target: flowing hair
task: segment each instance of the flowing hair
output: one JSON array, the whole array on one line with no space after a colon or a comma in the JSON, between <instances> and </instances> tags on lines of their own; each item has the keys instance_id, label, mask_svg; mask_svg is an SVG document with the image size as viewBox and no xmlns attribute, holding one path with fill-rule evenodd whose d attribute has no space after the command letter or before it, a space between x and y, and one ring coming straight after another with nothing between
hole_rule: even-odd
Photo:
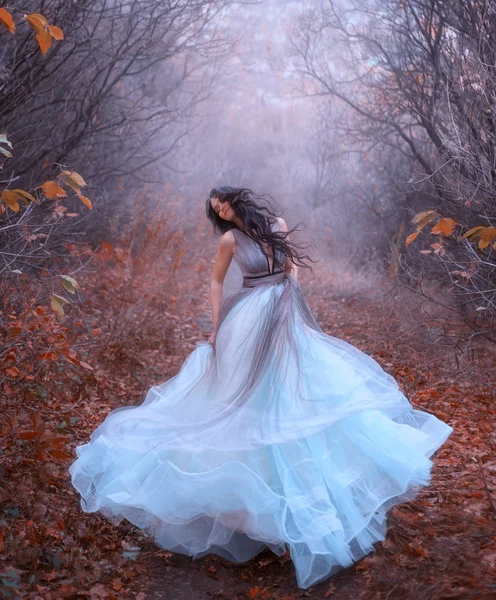
<instances>
[{"instance_id":1,"label":"flowing hair","mask_svg":"<svg viewBox=\"0 0 496 600\"><path fill-rule=\"evenodd\" d=\"M296 265L305 268L310 268L313 273L313 267L303 261L308 260L314 263L319 261L314 261L309 255L300 253L301 250L305 250L314 244L298 244L287 239L290 233L301 230L296 227L301 223L286 232L280 231L271 231L272 224L276 222L276 215L268 201L269 207L263 204L267 198L274 199L268 194L258 195L248 188L238 188L227 186L221 186L210 191L206 204L206 215L214 226L214 232L222 234L231 229L238 228L235 223L222 219L211 206L211 198L216 197L223 203L228 201L235 214L242 220L246 233L257 242L265 256L268 256L263 246L264 242L271 247L274 259L278 263L276 250L280 251ZM284 264L279 265L284 268Z\"/></svg>"}]
</instances>

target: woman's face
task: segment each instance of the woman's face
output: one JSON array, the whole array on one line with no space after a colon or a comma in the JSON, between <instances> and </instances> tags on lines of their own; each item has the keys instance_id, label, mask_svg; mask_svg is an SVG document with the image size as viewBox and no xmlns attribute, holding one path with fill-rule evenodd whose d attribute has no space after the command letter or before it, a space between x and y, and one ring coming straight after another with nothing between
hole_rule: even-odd
<instances>
[{"instance_id":1,"label":"woman's face","mask_svg":"<svg viewBox=\"0 0 496 600\"><path fill-rule=\"evenodd\" d=\"M232 221L235 216L234 210L231 207L229 201L221 202L217 197L211 197L211 203L212 209L224 220L228 221Z\"/></svg>"}]
</instances>

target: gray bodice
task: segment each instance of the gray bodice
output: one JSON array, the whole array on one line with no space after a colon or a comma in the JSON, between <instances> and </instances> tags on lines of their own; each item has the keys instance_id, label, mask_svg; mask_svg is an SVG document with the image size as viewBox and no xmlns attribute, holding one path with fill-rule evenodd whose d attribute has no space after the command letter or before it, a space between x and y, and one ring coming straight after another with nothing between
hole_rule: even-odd
<instances>
[{"instance_id":1,"label":"gray bodice","mask_svg":"<svg viewBox=\"0 0 496 600\"><path fill-rule=\"evenodd\" d=\"M246 279L256 276L265 276L277 272L284 271L285 254L279 250L276 251L276 257L283 265L278 265L275 261L272 266L272 256L267 257L255 240L241 230L234 228L232 230L235 237L236 245L235 252L233 258L240 268L243 275ZM280 231L279 223L276 221L272 226L272 231Z\"/></svg>"}]
</instances>

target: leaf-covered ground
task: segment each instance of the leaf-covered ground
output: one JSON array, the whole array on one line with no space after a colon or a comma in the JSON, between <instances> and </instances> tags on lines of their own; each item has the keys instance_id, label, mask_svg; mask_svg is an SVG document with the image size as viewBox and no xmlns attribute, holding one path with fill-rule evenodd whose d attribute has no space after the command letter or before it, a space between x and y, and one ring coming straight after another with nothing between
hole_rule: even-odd
<instances>
[{"instance_id":1,"label":"leaf-covered ground","mask_svg":"<svg viewBox=\"0 0 496 600\"><path fill-rule=\"evenodd\" d=\"M394 301L357 284L352 275L318 273L301 276L301 286L318 322L327 333L352 343L375 358L385 370L395 376L414 406L430 411L454 427L454 433L435 456L431 485L423 489L415 501L391 509L387 537L370 555L326 581L307 590L298 589L289 555L279 558L267 550L245 565L234 565L213 555L197 561L159 549L140 531L125 522L114 528L101 516L82 513L77 493L72 489L67 470L74 457L74 447L86 442L94 429L114 407L140 403L149 387L174 375L198 339L206 339L209 333L208 279L202 265L196 265L204 282L177 280L167 298L137 290L135 285L117 286L114 281L123 275L107 270L104 280L93 272L83 310L89 329L83 334L74 323L75 340L84 339L79 353L94 369L65 370L44 385L50 391L37 411L22 410L3 427L0 496L0 580L5 598L47 599L70 598L163 598L172 600L337 598L342 599L485 599L496 598L496 461L494 428L495 400L487 381L487 372L496 365L490 349L474 358L468 369L457 371L448 358L440 360L443 351L419 337L396 308Z\"/></svg>"}]
</instances>

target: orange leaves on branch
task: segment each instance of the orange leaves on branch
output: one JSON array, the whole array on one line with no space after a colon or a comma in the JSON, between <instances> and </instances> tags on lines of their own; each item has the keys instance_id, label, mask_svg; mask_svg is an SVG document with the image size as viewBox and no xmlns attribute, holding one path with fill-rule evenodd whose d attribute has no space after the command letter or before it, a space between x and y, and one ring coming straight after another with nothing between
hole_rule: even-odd
<instances>
[{"instance_id":1,"label":"orange leaves on branch","mask_svg":"<svg viewBox=\"0 0 496 600\"><path fill-rule=\"evenodd\" d=\"M496 238L496 227L492 226L491 227L477 226L465 233L462 237L472 241L479 237L478 247L481 249L487 248Z\"/></svg>"},{"instance_id":2,"label":"orange leaves on branch","mask_svg":"<svg viewBox=\"0 0 496 600\"><path fill-rule=\"evenodd\" d=\"M53 39L59 41L64 39L64 34L61 28L58 27L53 25L48 25L48 28Z\"/></svg>"},{"instance_id":3,"label":"orange leaves on branch","mask_svg":"<svg viewBox=\"0 0 496 600\"><path fill-rule=\"evenodd\" d=\"M0 8L0 25L2 25L7 28L7 29L10 33L14 34L16 30L16 27L14 22L12 16L6 9Z\"/></svg>"},{"instance_id":4,"label":"orange leaves on branch","mask_svg":"<svg viewBox=\"0 0 496 600\"><path fill-rule=\"evenodd\" d=\"M91 210L92 208L92 202L86 197L82 195L79 195L80 200L84 203L87 208Z\"/></svg>"},{"instance_id":5,"label":"orange leaves on branch","mask_svg":"<svg viewBox=\"0 0 496 600\"><path fill-rule=\"evenodd\" d=\"M50 25L45 17L39 13L32 13L24 16L27 21L36 34L35 36L40 48L42 54L45 54L51 46L54 39L56 40L60 40L64 39L64 35L62 29L54 25Z\"/></svg>"},{"instance_id":6,"label":"orange leaves on branch","mask_svg":"<svg viewBox=\"0 0 496 600\"><path fill-rule=\"evenodd\" d=\"M62 173L69 181L69 185L74 186L78 186L78 188L86 186L86 182L85 181L80 174L74 171L63 171ZM76 189L76 187L74 187L75 191L80 191L80 189Z\"/></svg>"},{"instance_id":7,"label":"orange leaves on branch","mask_svg":"<svg viewBox=\"0 0 496 600\"><path fill-rule=\"evenodd\" d=\"M491 242L496 239L496 227L486 227L482 233L480 237L479 246L482 249L488 247Z\"/></svg>"},{"instance_id":8,"label":"orange leaves on branch","mask_svg":"<svg viewBox=\"0 0 496 600\"><path fill-rule=\"evenodd\" d=\"M420 232L419 231L415 231L415 232L411 234L406 238L405 245L408 246L416 239Z\"/></svg>"},{"instance_id":9,"label":"orange leaves on branch","mask_svg":"<svg viewBox=\"0 0 496 600\"><path fill-rule=\"evenodd\" d=\"M20 208L19 204L18 204L16 195L12 192L8 190L4 190L1 195L2 200L9 208L15 212L19 212Z\"/></svg>"},{"instance_id":10,"label":"orange leaves on branch","mask_svg":"<svg viewBox=\"0 0 496 600\"><path fill-rule=\"evenodd\" d=\"M408 246L416 239L419 233L424 227L435 219L440 218L432 228L430 233L444 237L448 237L454 233L456 226L461 224L449 217L442 217L435 211L427 211L419 213L413 217L412 222L417 224L416 231L408 236L405 241L405 245ZM465 233L461 238L469 241L473 241L479 238L478 246L480 250L488 247L492 244L494 249L496 249L496 226L491 226L487 227L483 226L476 226ZM433 253L443 255L445 251L442 244L432 244L433 251L429 250L421 250L420 253L427 254Z\"/></svg>"},{"instance_id":11,"label":"orange leaves on branch","mask_svg":"<svg viewBox=\"0 0 496 600\"><path fill-rule=\"evenodd\" d=\"M48 30L44 30L40 33L37 33L35 36L41 51L44 55L52 45L52 38Z\"/></svg>"},{"instance_id":12,"label":"orange leaves on branch","mask_svg":"<svg viewBox=\"0 0 496 600\"><path fill-rule=\"evenodd\" d=\"M66 185L76 192L81 201L88 209L92 210L92 204L91 200L81 194L81 188L87 185L81 175L74 171L62 171L58 178L60 182ZM25 191L20 189L15 189L11 190L3 190L1 194L1 199L9 208L15 212L19 212L20 209L19 200L24 202L37 200L32 195ZM43 183L40 187L45 197L56 200L67 197L67 193L58 181L49 180ZM0 134L0 143L5 141L10 144L4 134ZM5 212L4 206L0 204L0 215ZM4 149L0 147L0 151ZM5 150L3 154L6 154Z\"/></svg>"},{"instance_id":13,"label":"orange leaves on branch","mask_svg":"<svg viewBox=\"0 0 496 600\"><path fill-rule=\"evenodd\" d=\"M471 229L462 236L462 239L467 239L471 241L479 235L486 228L483 226L477 226Z\"/></svg>"},{"instance_id":14,"label":"orange leaves on branch","mask_svg":"<svg viewBox=\"0 0 496 600\"><path fill-rule=\"evenodd\" d=\"M32 28L36 33L40 33L46 28L48 28L48 22L42 14L38 13L32 13L23 16L28 22Z\"/></svg>"},{"instance_id":15,"label":"orange leaves on branch","mask_svg":"<svg viewBox=\"0 0 496 600\"><path fill-rule=\"evenodd\" d=\"M64 170L60 176L61 180L74 190L76 193L81 194L81 187L87 186L84 180L81 175L74 171L70 171Z\"/></svg>"},{"instance_id":16,"label":"orange leaves on branch","mask_svg":"<svg viewBox=\"0 0 496 600\"><path fill-rule=\"evenodd\" d=\"M437 224L432 228L431 233L441 235L446 237L451 235L454 231L455 227L460 224L450 218L440 218Z\"/></svg>"},{"instance_id":17,"label":"orange leaves on branch","mask_svg":"<svg viewBox=\"0 0 496 600\"><path fill-rule=\"evenodd\" d=\"M438 235L442 237L449 237L454 233L456 226L461 224L449 217L442 217L435 211L431 210L418 213L413 217L412 222L417 224L416 231L408 236L405 241L405 245L408 246L415 240L420 232L429 224L436 219L438 219L430 231L431 234ZM445 251L444 247L441 243L431 245L435 254L444 255ZM424 254L429 254L433 252L430 250L421 250L420 252Z\"/></svg>"},{"instance_id":18,"label":"orange leaves on branch","mask_svg":"<svg viewBox=\"0 0 496 600\"><path fill-rule=\"evenodd\" d=\"M51 46L54 40L64 40L64 34L61 28L54 25L49 24L46 18L41 13L32 13L23 16L35 32L35 37L42 53L45 54ZM4 8L0 8L0 25L4 26L10 33L14 34L17 30L11 13Z\"/></svg>"},{"instance_id":19,"label":"orange leaves on branch","mask_svg":"<svg viewBox=\"0 0 496 600\"><path fill-rule=\"evenodd\" d=\"M412 222L417 224L417 231L421 231L426 225L439 216L436 211L427 211L419 213L413 217Z\"/></svg>"},{"instance_id":20,"label":"orange leaves on branch","mask_svg":"<svg viewBox=\"0 0 496 600\"><path fill-rule=\"evenodd\" d=\"M405 245L408 246L416 239L424 227L439 216L436 211L430 210L432 211L427 211L421 212L417 214L412 218L412 222L417 224L416 231L411 234L407 237L405 241Z\"/></svg>"},{"instance_id":21,"label":"orange leaves on branch","mask_svg":"<svg viewBox=\"0 0 496 600\"><path fill-rule=\"evenodd\" d=\"M13 189L15 190L11 190L11 192L17 194L20 199L27 203L27 199L28 200L34 203L35 199L32 195L25 191L21 189Z\"/></svg>"},{"instance_id":22,"label":"orange leaves on branch","mask_svg":"<svg viewBox=\"0 0 496 600\"><path fill-rule=\"evenodd\" d=\"M1 199L9 208L15 212L19 212L20 208L18 201L19 199L27 203L27 201L35 201L35 198L30 194L20 189L15 189L11 190L4 190L1 195Z\"/></svg>"},{"instance_id":23,"label":"orange leaves on branch","mask_svg":"<svg viewBox=\"0 0 496 600\"><path fill-rule=\"evenodd\" d=\"M87 208L91 210L92 208L92 202L86 197L81 193L81 188L86 186L86 183L80 174L74 171L62 171L62 173L60 176L61 181L73 189L77 194L80 199Z\"/></svg>"},{"instance_id":24,"label":"orange leaves on branch","mask_svg":"<svg viewBox=\"0 0 496 600\"><path fill-rule=\"evenodd\" d=\"M45 196L50 199L57 198L66 197L67 195L64 189L55 181L47 181L40 186Z\"/></svg>"}]
</instances>

